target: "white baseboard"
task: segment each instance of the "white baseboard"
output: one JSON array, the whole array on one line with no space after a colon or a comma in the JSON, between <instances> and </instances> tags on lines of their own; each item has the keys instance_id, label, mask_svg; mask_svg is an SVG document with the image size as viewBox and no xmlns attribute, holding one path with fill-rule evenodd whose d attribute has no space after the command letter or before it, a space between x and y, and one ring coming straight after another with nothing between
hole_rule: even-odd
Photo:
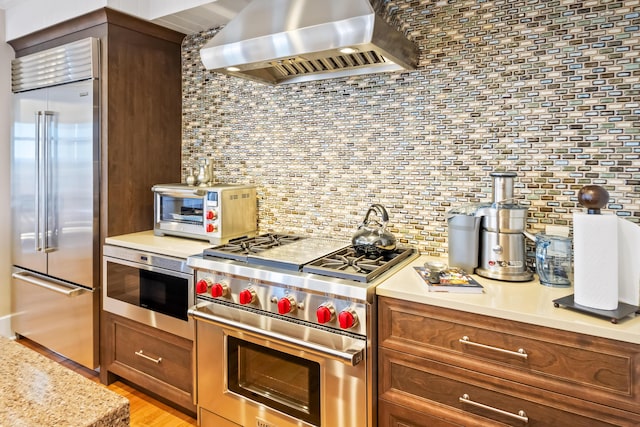
<instances>
[{"instance_id":1,"label":"white baseboard","mask_svg":"<svg viewBox=\"0 0 640 427\"><path fill-rule=\"evenodd\" d=\"M15 339L15 335L11 329L11 315L8 315L0 317L0 336L7 337L5 338Z\"/></svg>"}]
</instances>

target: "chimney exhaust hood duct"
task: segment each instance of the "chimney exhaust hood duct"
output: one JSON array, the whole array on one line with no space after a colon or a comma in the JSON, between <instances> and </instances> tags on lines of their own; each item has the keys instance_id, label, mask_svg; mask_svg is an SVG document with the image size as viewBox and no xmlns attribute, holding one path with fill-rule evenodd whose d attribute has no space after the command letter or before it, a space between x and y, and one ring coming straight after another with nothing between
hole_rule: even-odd
<instances>
[{"instance_id":1,"label":"chimney exhaust hood duct","mask_svg":"<svg viewBox=\"0 0 640 427\"><path fill-rule=\"evenodd\" d=\"M417 68L417 47L402 34L376 15L368 0L253 0L200 50L201 59L207 69L263 83L276 84L293 83L364 74Z\"/></svg>"}]
</instances>

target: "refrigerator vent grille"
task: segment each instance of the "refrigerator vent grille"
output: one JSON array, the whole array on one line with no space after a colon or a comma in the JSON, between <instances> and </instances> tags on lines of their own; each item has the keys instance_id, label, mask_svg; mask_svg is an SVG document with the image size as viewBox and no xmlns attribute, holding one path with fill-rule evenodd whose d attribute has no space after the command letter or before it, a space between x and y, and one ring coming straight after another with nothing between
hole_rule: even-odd
<instances>
[{"instance_id":1,"label":"refrigerator vent grille","mask_svg":"<svg viewBox=\"0 0 640 427\"><path fill-rule=\"evenodd\" d=\"M87 38L78 41L21 57L12 60L12 89L14 93L99 77L99 38Z\"/></svg>"}]
</instances>

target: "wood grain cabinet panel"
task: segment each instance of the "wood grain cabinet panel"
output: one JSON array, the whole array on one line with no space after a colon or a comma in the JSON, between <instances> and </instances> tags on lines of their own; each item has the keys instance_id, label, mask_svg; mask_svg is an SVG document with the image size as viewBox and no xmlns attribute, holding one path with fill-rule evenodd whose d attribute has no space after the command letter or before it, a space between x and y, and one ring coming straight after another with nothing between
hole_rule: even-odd
<instances>
[{"instance_id":1,"label":"wood grain cabinet panel","mask_svg":"<svg viewBox=\"0 0 640 427\"><path fill-rule=\"evenodd\" d=\"M102 369L133 382L166 401L173 403L190 414L195 414L195 407L193 403L193 376L192 372L193 350L193 341L173 335L110 313L105 312L103 316L106 346L103 352Z\"/></svg>"},{"instance_id":2,"label":"wood grain cabinet panel","mask_svg":"<svg viewBox=\"0 0 640 427\"><path fill-rule=\"evenodd\" d=\"M389 412L389 404L431 415L448 422L461 424L551 426L561 425L582 426L640 426L640 405L638 389L640 346L632 344L447 309L379 297L379 406ZM395 425L389 414L380 412L380 426Z\"/></svg>"},{"instance_id":3,"label":"wood grain cabinet panel","mask_svg":"<svg viewBox=\"0 0 640 427\"><path fill-rule=\"evenodd\" d=\"M169 342L159 337L154 331L150 334L141 330L136 326L132 327L119 322L114 322L114 363L120 363L154 378L160 381L171 385L188 394L192 393L191 351L192 341L184 341L175 343Z\"/></svg>"},{"instance_id":4,"label":"wood grain cabinet panel","mask_svg":"<svg viewBox=\"0 0 640 427\"><path fill-rule=\"evenodd\" d=\"M465 427L469 425L462 422L455 422L440 418L431 413L427 413L420 410L414 410L402 405L394 404L386 400L380 400L378 410L378 426L401 427Z\"/></svg>"}]
</instances>

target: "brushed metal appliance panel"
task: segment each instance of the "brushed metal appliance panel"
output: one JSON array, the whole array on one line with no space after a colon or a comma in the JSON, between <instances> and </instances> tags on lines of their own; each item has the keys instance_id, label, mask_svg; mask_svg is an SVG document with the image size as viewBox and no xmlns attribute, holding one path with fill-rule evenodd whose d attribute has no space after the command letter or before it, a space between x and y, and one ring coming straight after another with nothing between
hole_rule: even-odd
<instances>
[{"instance_id":1,"label":"brushed metal appliance panel","mask_svg":"<svg viewBox=\"0 0 640 427\"><path fill-rule=\"evenodd\" d=\"M95 286L94 260L97 255L98 169L97 108L94 104L98 90L97 81L91 80L14 94L14 125L12 143L12 165L13 264L67 281L91 288Z\"/></svg>"},{"instance_id":2,"label":"brushed metal appliance panel","mask_svg":"<svg viewBox=\"0 0 640 427\"><path fill-rule=\"evenodd\" d=\"M35 113L46 108L48 90L37 90L14 95L14 120L11 151L12 239L12 260L13 264L46 273L47 263L47 255L38 248L38 243L41 239L38 221L38 205L40 180L38 174L40 163L38 156L39 124L40 117Z\"/></svg>"},{"instance_id":3,"label":"brushed metal appliance panel","mask_svg":"<svg viewBox=\"0 0 640 427\"><path fill-rule=\"evenodd\" d=\"M91 369L96 369L99 363L98 346L94 343L98 336L98 311L94 309L98 304L99 291L74 286L23 270L14 268L12 276L12 294L14 313L12 317L12 328L15 333L28 338L54 351Z\"/></svg>"}]
</instances>

